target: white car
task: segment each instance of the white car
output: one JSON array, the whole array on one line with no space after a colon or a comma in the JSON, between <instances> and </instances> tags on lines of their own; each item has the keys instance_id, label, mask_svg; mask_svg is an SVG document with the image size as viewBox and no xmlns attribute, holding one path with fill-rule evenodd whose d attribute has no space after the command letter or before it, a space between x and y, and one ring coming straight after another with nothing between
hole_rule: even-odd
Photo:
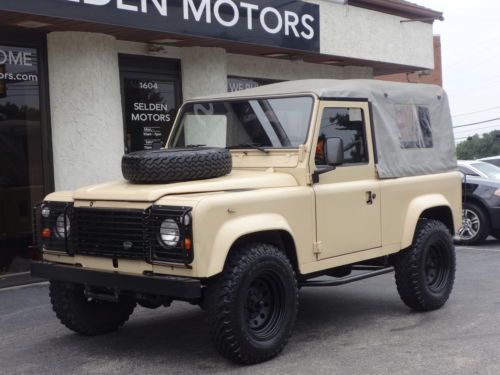
<instances>
[{"instance_id":1,"label":"white car","mask_svg":"<svg viewBox=\"0 0 500 375\"><path fill-rule=\"evenodd\" d=\"M491 179L495 179L500 180L500 168L495 165L478 160L458 160L458 168L460 172L467 176L481 177Z\"/></svg>"},{"instance_id":2,"label":"white car","mask_svg":"<svg viewBox=\"0 0 500 375\"><path fill-rule=\"evenodd\" d=\"M479 159L481 161L492 164L498 167L500 167L500 155L495 156Z\"/></svg>"}]
</instances>

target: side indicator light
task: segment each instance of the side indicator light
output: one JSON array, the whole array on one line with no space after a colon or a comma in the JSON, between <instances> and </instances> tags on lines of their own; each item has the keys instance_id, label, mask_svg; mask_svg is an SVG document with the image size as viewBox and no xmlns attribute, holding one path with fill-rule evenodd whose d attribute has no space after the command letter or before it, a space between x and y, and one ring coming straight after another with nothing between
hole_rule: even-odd
<instances>
[{"instance_id":1,"label":"side indicator light","mask_svg":"<svg viewBox=\"0 0 500 375\"><path fill-rule=\"evenodd\" d=\"M51 236L51 232L50 228L46 228L42 230L41 235L42 238L49 239Z\"/></svg>"},{"instance_id":2,"label":"side indicator light","mask_svg":"<svg viewBox=\"0 0 500 375\"><path fill-rule=\"evenodd\" d=\"M183 246L185 250L190 251L192 247L192 242L190 238L186 237L184 240Z\"/></svg>"}]
</instances>

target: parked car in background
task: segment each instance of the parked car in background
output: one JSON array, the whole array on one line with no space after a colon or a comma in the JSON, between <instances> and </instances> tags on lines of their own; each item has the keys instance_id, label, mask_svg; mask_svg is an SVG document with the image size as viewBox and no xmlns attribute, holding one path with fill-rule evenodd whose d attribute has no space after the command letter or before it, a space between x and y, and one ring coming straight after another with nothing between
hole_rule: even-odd
<instances>
[{"instance_id":1,"label":"parked car in background","mask_svg":"<svg viewBox=\"0 0 500 375\"><path fill-rule=\"evenodd\" d=\"M500 167L500 155L495 156L479 159L481 161L492 164L498 167Z\"/></svg>"},{"instance_id":2,"label":"parked car in background","mask_svg":"<svg viewBox=\"0 0 500 375\"><path fill-rule=\"evenodd\" d=\"M496 179L500 180L500 168L490 163L478 160L459 160L458 163L458 168L464 175L469 176L480 177L485 178Z\"/></svg>"},{"instance_id":3,"label":"parked car in background","mask_svg":"<svg viewBox=\"0 0 500 375\"><path fill-rule=\"evenodd\" d=\"M464 245L472 245L481 244L490 234L500 240L500 180L492 178L487 178L480 175L475 171L474 164L480 164L481 165L486 163L472 161L458 161L458 167L464 176L463 181L463 191L462 228L458 231L457 242ZM489 165L496 169L500 172L500 168Z\"/></svg>"}]
</instances>

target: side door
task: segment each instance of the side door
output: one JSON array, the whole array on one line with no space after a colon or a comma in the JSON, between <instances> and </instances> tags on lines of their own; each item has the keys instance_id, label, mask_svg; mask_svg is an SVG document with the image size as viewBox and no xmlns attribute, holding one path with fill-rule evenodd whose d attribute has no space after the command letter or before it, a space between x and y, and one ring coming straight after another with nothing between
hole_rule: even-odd
<instances>
[{"instance_id":1,"label":"side door","mask_svg":"<svg viewBox=\"0 0 500 375\"><path fill-rule=\"evenodd\" d=\"M368 102L351 102L329 101L320 103L320 114L317 126L319 130L315 162L317 170L328 168L325 164L322 147L326 137L339 137L343 139L344 149L344 163L333 170L319 175L319 181L313 184L316 200L317 236L321 251L318 255L318 259L325 259L365 250L381 247L381 213L380 184L376 176Z\"/></svg>"}]
</instances>

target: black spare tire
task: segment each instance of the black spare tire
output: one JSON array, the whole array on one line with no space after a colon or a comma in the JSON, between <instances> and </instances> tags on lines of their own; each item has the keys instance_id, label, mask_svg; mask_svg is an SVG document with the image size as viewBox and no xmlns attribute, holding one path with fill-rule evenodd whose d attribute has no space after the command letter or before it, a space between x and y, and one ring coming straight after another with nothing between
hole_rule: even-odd
<instances>
[{"instance_id":1,"label":"black spare tire","mask_svg":"<svg viewBox=\"0 0 500 375\"><path fill-rule=\"evenodd\" d=\"M194 180L214 178L226 175L230 173L232 168L232 159L230 151L224 148L197 147L197 148L164 149L141 151L130 153L123 156L122 161L122 172L125 179L133 183L161 183L187 181Z\"/></svg>"}]
</instances>

